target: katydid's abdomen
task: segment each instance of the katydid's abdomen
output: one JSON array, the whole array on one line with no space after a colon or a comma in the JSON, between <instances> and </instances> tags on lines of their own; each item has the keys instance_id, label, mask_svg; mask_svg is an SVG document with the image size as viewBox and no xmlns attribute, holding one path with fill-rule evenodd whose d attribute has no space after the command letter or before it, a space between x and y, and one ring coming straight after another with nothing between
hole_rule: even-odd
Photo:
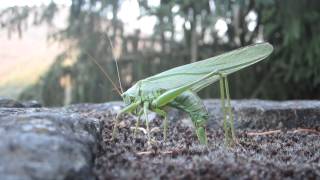
<instances>
[{"instance_id":1,"label":"katydid's abdomen","mask_svg":"<svg viewBox=\"0 0 320 180\"><path fill-rule=\"evenodd\" d=\"M199 96L195 93L191 91L185 91L185 92L175 98L174 101L170 102L168 105L176 108L186 112L190 117L192 121L192 122L196 129L196 133L198 137L198 138L202 144L207 144L206 134L205 129L207 121L209 117L207 110Z\"/></svg>"}]
</instances>

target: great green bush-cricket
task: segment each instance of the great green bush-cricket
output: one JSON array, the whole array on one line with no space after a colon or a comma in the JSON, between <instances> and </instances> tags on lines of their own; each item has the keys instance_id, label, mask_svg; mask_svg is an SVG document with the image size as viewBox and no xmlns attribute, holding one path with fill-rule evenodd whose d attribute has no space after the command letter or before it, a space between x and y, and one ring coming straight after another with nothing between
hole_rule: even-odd
<instances>
[{"instance_id":1,"label":"great green bush-cricket","mask_svg":"<svg viewBox=\"0 0 320 180\"><path fill-rule=\"evenodd\" d=\"M148 111L152 111L164 118L163 125L163 136L165 141L167 136L168 123L167 112L163 109L167 106L176 108L184 111L188 113L195 128L195 131L199 141L202 144L207 144L206 125L208 118L208 113L201 99L197 94L199 91L215 82L220 81L220 87L221 101L223 112L223 127L227 144L232 144L235 139L233 116L231 109L229 90L227 75L254 64L268 57L273 52L273 47L268 43L259 43L231 51L217 56L200 61L170 69L166 71L138 81L138 82L126 91L121 94L126 106L117 114L112 134L112 138L116 137L116 133L118 126L119 116L124 113L136 113L138 117L136 124L135 135L138 128L140 119L143 114L145 118L148 139L150 142L148 115Z\"/></svg>"}]
</instances>

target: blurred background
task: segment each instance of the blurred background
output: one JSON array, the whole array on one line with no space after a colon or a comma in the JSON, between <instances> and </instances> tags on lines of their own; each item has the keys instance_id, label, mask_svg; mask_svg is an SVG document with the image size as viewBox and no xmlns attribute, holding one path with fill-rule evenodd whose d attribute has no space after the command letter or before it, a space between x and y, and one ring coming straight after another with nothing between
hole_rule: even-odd
<instances>
[{"instance_id":1,"label":"blurred background","mask_svg":"<svg viewBox=\"0 0 320 180\"><path fill-rule=\"evenodd\" d=\"M0 96L8 97L23 100L37 100L47 106L56 106L84 102L102 102L120 99L115 89L99 69L92 59L96 59L117 84L117 74L114 57L118 60L123 89L127 89L138 80L171 68L217 55L236 48L258 42L269 41L275 48L273 55L267 60L229 76L232 98L255 98L280 100L293 99L320 99L320 1L316 0L303 1L299 0L27 0L1 0L0 5ZM208 98L219 97L217 85L212 85L200 92L201 97Z\"/></svg>"}]
</instances>

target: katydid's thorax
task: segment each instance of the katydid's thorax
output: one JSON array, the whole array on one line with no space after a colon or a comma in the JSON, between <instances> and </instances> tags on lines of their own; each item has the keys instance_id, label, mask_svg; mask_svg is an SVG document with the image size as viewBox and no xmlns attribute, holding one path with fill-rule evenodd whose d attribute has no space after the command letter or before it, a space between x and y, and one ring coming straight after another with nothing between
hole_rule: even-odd
<instances>
[{"instance_id":1,"label":"katydid's thorax","mask_svg":"<svg viewBox=\"0 0 320 180\"><path fill-rule=\"evenodd\" d=\"M122 95L123 98L126 103L129 104L133 102L139 101L144 102L150 102L150 103L166 91L166 90L160 88L155 90L145 89L141 86L143 82L143 80L141 81L139 81L125 92Z\"/></svg>"}]
</instances>

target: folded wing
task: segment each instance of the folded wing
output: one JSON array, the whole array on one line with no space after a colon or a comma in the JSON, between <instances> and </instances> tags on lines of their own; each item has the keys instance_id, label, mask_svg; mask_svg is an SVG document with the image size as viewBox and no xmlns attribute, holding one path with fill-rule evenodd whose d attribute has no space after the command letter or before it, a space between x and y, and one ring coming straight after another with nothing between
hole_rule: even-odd
<instances>
[{"instance_id":1,"label":"folded wing","mask_svg":"<svg viewBox=\"0 0 320 180\"><path fill-rule=\"evenodd\" d=\"M234 72L256 63L262 60L267 57L272 53L273 49L272 45L268 43L259 43L234 50L224 54L193 63L177 67L147 78L142 80L141 87L144 91L152 91L160 89L171 90L185 85L190 84L199 80L211 72L216 71L220 72L224 74L230 74ZM198 82L194 84L191 88L191 90L197 92L218 80L220 76L213 76L209 78Z\"/></svg>"}]
</instances>

